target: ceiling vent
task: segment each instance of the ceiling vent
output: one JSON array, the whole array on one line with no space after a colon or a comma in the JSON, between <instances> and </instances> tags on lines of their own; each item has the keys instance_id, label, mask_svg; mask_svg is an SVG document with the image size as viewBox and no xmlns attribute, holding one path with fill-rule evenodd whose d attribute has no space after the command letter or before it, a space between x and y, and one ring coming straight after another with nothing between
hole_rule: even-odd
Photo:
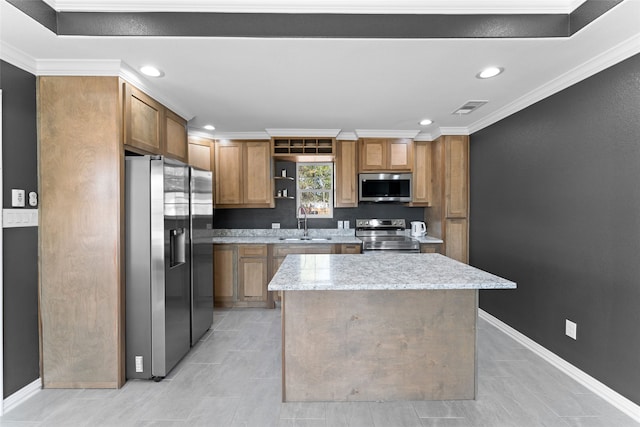
<instances>
[{"instance_id":1,"label":"ceiling vent","mask_svg":"<svg viewBox=\"0 0 640 427\"><path fill-rule=\"evenodd\" d=\"M467 102L452 113L452 114L457 115L465 115L470 113L474 111L489 102L487 101L480 100L476 100L474 101L469 101Z\"/></svg>"}]
</instances>

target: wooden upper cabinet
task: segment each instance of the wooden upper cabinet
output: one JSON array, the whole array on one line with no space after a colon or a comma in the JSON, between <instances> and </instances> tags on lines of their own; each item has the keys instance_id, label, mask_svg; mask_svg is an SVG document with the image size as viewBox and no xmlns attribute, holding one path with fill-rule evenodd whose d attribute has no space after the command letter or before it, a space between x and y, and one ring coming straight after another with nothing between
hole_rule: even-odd
<instances>
[{"instance_id":1,"label":"wooden upper cabinet","mask_svg":"<svg viewBox=\"0 0 640 427\"><path fill-rule=\"evenodd\" d=\"M413 196L411 205L416 206L432 206L434 192L433 187L432 164L432 146L431 142L425 141L416 141L414 144L414 157L413 180Z\"/></svg>"},{"instance_id":2,"label":"wooden upper cabinet","mask_svg":"<svg viewBox=\"0 0 640 427\"><path fill-rule=\"evenodd\" d=\"M360 160L359 164L360 171L376 171L385 170L387 165L387 139L362 139L360 142Z\"/></svg>"},{"instance_id":3,"label":"wooden upper cabinet","mask_svg":"<svg viewBox=\"0 0 640 427\"><path fill-rule=\"evenodd\" d=\"M404 171L411 172L413 169L413 141L410 139L389 139L388 142L388 169L394 171Z\"/></svg>"},{"instance_id":4,"label":"wooden upper cabinet","mask_svg":"<svg viewBox=\"0 0 640 427\"><path fill-rule=\"evenodd\" d=\"M159 103L129 83L125 83L124 98L124 145L147 153L156 154L161 154L164 150L164 107Z\"/></svg>"},{"instance_id":5,"label":"wooden upper cabinet","mask_svg":"<svg viewBox=\"0 0 640 427\"><path fill-rule=\"evenodd\" d=\"M409 139L364 138L359 141L359 172L378 171L411 172L413 168L413 141Z\"/></svg>"},{"instance_id":6,"label":"wooden upper cabinet","mask_svg":"<svg viewBox=\"0 0 640 427\"><path fill-rule=\"evenodd\" d=\"M189 165L201 169L211 171L213 170L213 162L214 158L213 151L213 140L205 138L193 136L188 136L188 153Z\"/></svg>"},{"instance_id":7,"label":"wooden upper cabinet","mask_svg":"<svg viewBox=\"0 0 640 427\"><path fill-rule=\"evenodd\" d=\"M270 141L250 141L244 143L244 194L243 203L247 205L267 205L261 207L273 207L273 183L271 173L271 164Z\"/></svg>"},{"instance_id":8,"label":"wooden upper cabinet","mask_svg":"<svg viewBox=\"0 0 640 427\"><path fill-rule=\"evenodd\" d=\"M272 190L273 183L271 173L270 141L233 141L226 140L215 142L215 152L214 156L215 166L214 170L216 181L215 203L216 207L251 208L270 208L274 206Z\"/></svg>"},{"instance_id":9,"label":"wooden upper cabinet","mask_svg":"<svg viewBox=\"0 0 640 427\"><path fill-rule=\"evenodd\" d=\"M469 194L469 180L468 176L469 164L469 140L468 136L447 136L445 139L445 202L446 206L445 215L448 218L465 218L468 216Z\"/></svg>"},{"instance_id":10,"label":"wooden upper cabinet","mask_svg":"<svg viewBox=\"0 0 640 427\"><path fill-rule=\"evenodd\" d=\"M243 146L242 142L226 141L215 143L215 185L216 189L215 194L215 198L216 206L221 205L237 205L243 202L242 196L243 153Z\"/></svg>"},{"instance_id":11,"label":"wooden upper cabinet","mask_svg":"<svg viewBox=\"0 0 640 427\"><path fill-rule=\"evenodd\" d=\"M357 162L358 153L357 146L357 141L352 141L340 140L336 142L335 169L335 190L334 207L358 207L358 185Z\"/></svg>"},{"instance_id":12,"label":"wooden upper cabinet","mask_svg":"<svg viewBox=\"0 0 640 427\"><path fill-rule=\"evenodd\" d=\"M166 141L164 154L167 156L188 164L187 125L187 121L173 112L165 108L165 129Z\"/></svg>"},{"instance_id":13,"label":"wooden upper cabinet","mask_svg":"<svg viewBox=\"0 0 640 427\"><path fill-rule=\"evenodd\" d=\"M124 116L123 121L124 133L124 144L126 149L143 154L161 154L188 163L187 130L187 121L167 108L131 84L124 82Z\"/></svg>"}]
</instances>

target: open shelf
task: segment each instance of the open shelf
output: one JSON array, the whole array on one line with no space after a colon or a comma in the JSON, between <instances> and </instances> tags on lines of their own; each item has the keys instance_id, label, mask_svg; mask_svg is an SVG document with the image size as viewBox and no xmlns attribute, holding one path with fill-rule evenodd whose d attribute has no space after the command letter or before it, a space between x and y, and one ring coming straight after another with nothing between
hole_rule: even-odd
<instances>
[{"instance_id":1,"label":"open shelf","mask_svg":"<svg viewBox=\"0 0 640 427\"><path fill-rule=\"evenodd\" d=\"M276 157L280 156L303 155L334 155L334 138L273 138L273 156Z\"/></svg>"}]
</instances>

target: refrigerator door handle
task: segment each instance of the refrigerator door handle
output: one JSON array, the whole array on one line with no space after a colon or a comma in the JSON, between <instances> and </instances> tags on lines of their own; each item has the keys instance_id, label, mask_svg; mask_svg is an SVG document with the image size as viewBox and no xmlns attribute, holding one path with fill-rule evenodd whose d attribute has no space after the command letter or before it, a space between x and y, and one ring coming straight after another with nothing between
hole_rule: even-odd
<instances>
[{"instance_id":1,"label":"refrigerator door handle","mask_svg":"<svg viewBox=\"0 0 640 427\"><path fill-rule=\"evenodd\" d=\"M179 228L177 229L173 229L169 231L170 237L170 268L173 268L183 264L186 262L185 240L186 234L184 228Z\"/></svg>"}]
</instances>

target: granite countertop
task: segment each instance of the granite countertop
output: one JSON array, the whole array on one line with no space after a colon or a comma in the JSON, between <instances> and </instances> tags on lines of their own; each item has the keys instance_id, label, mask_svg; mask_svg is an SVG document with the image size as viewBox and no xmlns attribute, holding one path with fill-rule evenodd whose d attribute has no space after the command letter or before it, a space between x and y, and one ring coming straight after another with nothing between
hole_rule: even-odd
<instances>
[{"instance_id":1,"label":"granite countertop","mask_svg":"<svg viewBox=\"0 0 640 427\"><path fill-rule=\"evenodd\" d=\"M276 273L268 286L268 291L313 290L388 290L411 289L421 290L468 289L516 289L516 283L497 276L439 254L395 254L383 253L368 255L288 255Z\"/></svg>"},{"instance_id":2,"label":"granite countertop","mask_svg":"<svg viewBox=\"0 0 640 427\"><path fill-rule=\"evenodd\" d=\"M198 243L229 244L362 244L361 240L355 237L355 229L309 229L308 232L310 238L329 238L329 240L283 240L280 238L302 237L304 231L296 229L218 229L214 230L210 230L208 235L194 236L194 240ZM428 243L433 244L444 243L441 239L426 235L421 237L413 237L421 243Z\"/></svg>"}]
</instances>

